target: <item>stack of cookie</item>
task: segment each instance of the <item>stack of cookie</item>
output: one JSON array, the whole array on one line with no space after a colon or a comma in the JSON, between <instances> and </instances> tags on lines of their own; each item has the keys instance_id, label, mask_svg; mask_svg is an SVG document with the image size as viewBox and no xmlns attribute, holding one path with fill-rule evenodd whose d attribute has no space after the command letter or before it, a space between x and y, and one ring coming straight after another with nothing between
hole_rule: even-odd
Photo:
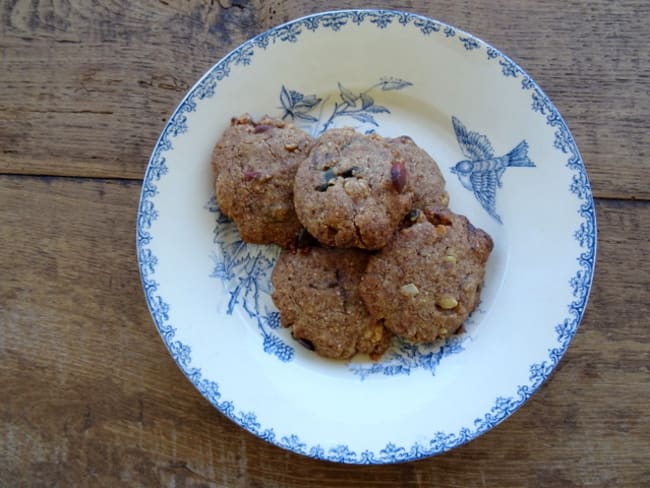
<instances>
[{"instance_id":1,"label":"stack of cookie","mask_svg":"<svg viewBox=\"0 0 650 488\"><path fill-rule=\"evenodd\" d=\"M212 163L216 176L216 197L222 212L236 222L243 241L254 243L277 244L285 248L272 273L273 301L280 311L282 326L291 327L293 337L325 358L347 359L362 352L376 359L385 352L394 334L412 342L430 342L454 334L477 306L487 260L494 244L488 234L472 226L466 218L449 210L445 182L436 162L407 136L390 139L373 134L367 136L349 128L329 130L316 139L284 121L267 117L255 122L247 115L234 119L214 148Z\"/></svg>"}]
</instances>

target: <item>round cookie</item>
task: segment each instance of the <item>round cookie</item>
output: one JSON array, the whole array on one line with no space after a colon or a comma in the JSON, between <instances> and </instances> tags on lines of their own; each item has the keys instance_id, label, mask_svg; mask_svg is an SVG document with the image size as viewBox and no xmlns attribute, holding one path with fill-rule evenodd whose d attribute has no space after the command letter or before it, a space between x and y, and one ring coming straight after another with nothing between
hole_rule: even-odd
<instances>
[{"instance_id":1,"label":"round cookie","mask_svg":"<svg viewBox=\"0 0 650 488\"><path fill-rule=\"evenodd\" d=\"M280 312L283 327L292 327L292 335L304 345L322 356L335 359L348 359L358 352L368 354L375 360L387 349L392 335L377 321L370 317L359 295L358 286L369 257L368 253L357 249L341 249L317 247L312 247L293 251L284 251L280 256L272 273L273 300Z\"/></svg>"},{"instance_id":2,"label":"round cookie","mask_svg":"<svg viewBox=\"0 0 650 488\"><path fill-rule=\"evenodd\" d=\"M383 248L405 215L411 208L414 194L408 185L409 177L404 161L394 161L388 140L376 135L363 135L350 128L328 130L315 142L308 157L301 163L296 174L294 189L294 203L299 219L309 232L321 242L334 247L356 247L373 250Z\"/></svg>"},{"instance_id":3,"label":"round cookie","mask_svg":"<svg viewBox=\"0 0 650 488\"><path fill-rule=\"evenodd\" d=\"M279 119L265 117L256 123L247 115L231 119L231 124L217 143L212 154L212 165L216 176L215 191L218 205L223 213L236 222L241 238L246 242L264 244L274 243L285 247L291 244L301 227L293 206L293 182L299 162L304 159L312 142L312 138L301 130Z\"/></svg>"},{"instance_id":4,"label":"round cookie","mask_svg":"<svg viewBox=\"0 0 650 488\"><path fill-rule=\"evenodd\" d=\"M421 148L408 136L401 136L390 140L389 144L395 161L404 161L409 177L408 186L414 193L413 207L421 209L433 206L447 206L449 202L449 196L445 189L445 180L435 160L425 151Z\"/></svg>"},{"instance_id":5,"label":"round cookie","mask_svg":"<svg viewBox=\"0 0 650 488\"><path fill-rule=\"evenodd\" d=\"M385 248L371 257L360 285L360 293L370 314L377 320L383 320L385 327L397 335L413 342L430 342L454 333L478 305L485 272L486 263L493 246L492 240L487 233L472 226L464 216L454 214L444 206L426 210L417 217L412 225L403 227Z\"/></svg>"}]
</instances>

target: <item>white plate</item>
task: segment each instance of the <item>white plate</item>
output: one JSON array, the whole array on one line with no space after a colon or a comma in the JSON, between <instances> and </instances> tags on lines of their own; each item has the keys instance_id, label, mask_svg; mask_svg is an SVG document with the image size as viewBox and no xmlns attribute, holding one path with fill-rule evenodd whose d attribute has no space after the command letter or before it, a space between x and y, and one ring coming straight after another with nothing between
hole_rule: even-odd
<instances>
[{"instance_id":1,"label":"white plate","mask_svg":"<svg viewBox=\"0 0 650 488\"><path fill-rule=\"evenodd\" d=\"M358 10L321 13L281 25L244 43L211 68L188 93L170 119L154 149L144 180L137 224L137 251L144 290L153 319L174 360L195 386L220 412L257 436L283 448L316 458L349 463L384 463L411 460L443 452L485 433L520 407L547 378L569 345L584 311L592 279L596 241L594 207L586 172L571 134L554 106L530 77L508 57L471 35L425 17L394 11ZM242 245L232 224L223 220L215 204L209 159L212 148L234 114L281 115L317 135L326 128L347 125L388 136L408 134L437 160L447 180L451 207L491 234L496 245L489 261L481 305L466 324L466 333L442 343L417 347L397 343L379 363L360 358L348 363L324 360L297 344L279 324L278 314L270 299L269 274L277 254L276 247Z\"/></svg>"}]
</instances>

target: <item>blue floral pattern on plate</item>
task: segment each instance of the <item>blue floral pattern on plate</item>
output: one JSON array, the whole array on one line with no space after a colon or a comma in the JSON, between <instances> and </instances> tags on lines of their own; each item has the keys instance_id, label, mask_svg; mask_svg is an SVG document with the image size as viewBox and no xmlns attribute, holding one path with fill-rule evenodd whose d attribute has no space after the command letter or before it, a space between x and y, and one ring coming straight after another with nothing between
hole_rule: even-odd
<instances>
[{"instance_id":1,"label":"blue floral pattern on plate","mask_svg":"<svg viewBox=\"0 0 650 488\"><path fill-rule=\"evenodd\" d=\"M262 246L248 245L241 240L236 225L221 213L216 203L216 199L212 197L203 208L216 215L216 225L214 231L214 242L221 251L221 256L213 255L214 267L210 276L221 280L230 295L225 313L231 316L236 306L240 307L248 317L255 321L263 340L263 350L284 362L292 361L295 349L272 331L280 326L280 317L278 311L270 304L270 275L278 254L278 248L274 246Z\"/></svg>"},{"instance_id":2,"label":"blue floral pattern on plate","mask_svg":"<svg viewBox=\"0 0 650 488\"><path fill-rule=\"evenodd\" d=\"M390 114L389 108L375 103L372 93L373 90L389 91L400 90L413 85L411 82L394 77L383 77L376 83L361 92L353 92L345 87L338 81L339 100L334 101L333 107L327 108L328 100L313 94L306 95L294 90L288 90L283 84L280 94L280 102L284 110L283 119L290 118L307 130L314 136L318 136L328 129L338 118L348 118L365 125L380 126L375 117L379 114ZM326 109L332 113L321 123ZM314 114L318 108L318 115Z\"/></svg>"},{"instance_id":3,"label":"blue floral pattern on plate","mask_svg":"<svg viewBox=\"0 0 650 488\"><path fill-rule=\"evenodd\" d=\"M245 43L220 61L192 90L170 118L153 152L144 177L137 220L136 243L141 279L146 300L158 331L178 366L203 396L227 417L262 439L294 452L315 458L344 463L377 464L414 460L446 451L469 441L494 427L522 405L548 377L564 353L577 329L585 308L593 275L596 245L596 225L593 201L587 175L574 140L559 113L537 85L509 58L470 35L458 31L452 27L414 14L383 10L351 10L325 13L303 18L270 30ZM277 435L273 427L263 427L255 412L239 410L234 402L222 396L219 384L205 377L201 369L193 365L191 348L176 338L177 330L170 321L170 304L160 295L156 272L159 262L152 248L154 237L152 227L159 217L156 201L159 182L169 173L165 153L174 149L174 139L188 131L187 115L195 111L199 101L213 96L220 82L229 76L233 66L248 66L258 51L279 43L295 43L304 32L321 29L337 32L350 25L370 25L382 30L390 26L415 26L424 37L438 33L448 39L456 37L470 56L483 51L483 58L499 64L504 77L522 78L521 89L530 95L530 109L554 130L554 147L566 156L566 166L572 175L569 191L580 203L578 212L579 225L572 235L580 250L577 260L577 269L569 281L573 298L569 304L567 317L555 326L556 345L549 349L545 359L530 365L527 383L520 385L513 396L497 396L488 411L473 422L453 432L438 431L428 434L428 440L404 446L388 441L383 448L355 450L344 444L324 446L319 443L311 445L295 434ZM254 286L229 293L232 305L254 302L261 289ZM261 334L270 333L277 324L272 311L264 310L266 319L259 322ZM292 106L308 113L310 104L316 105L316 99L309 99L299 108L287 88L288 97L283 105L284 110ZM232 271L233 261L215 264L214 274L226 280ZM268 272L269 263L262 260L251 272L258 277ZM355 102L363 108L363 99Z\"/></svg>"}]
</instances>

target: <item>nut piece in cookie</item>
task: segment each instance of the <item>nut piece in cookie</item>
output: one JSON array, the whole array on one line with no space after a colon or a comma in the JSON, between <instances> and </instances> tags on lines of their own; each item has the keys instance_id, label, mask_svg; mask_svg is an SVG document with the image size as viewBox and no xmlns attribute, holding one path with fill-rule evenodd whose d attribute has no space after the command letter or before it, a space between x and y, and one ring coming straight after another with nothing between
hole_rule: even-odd
<instances>
[{"instance_id":1,"label":"nut piece in cookie","mask_svg":"<svg viewBox=\"0 0 650 488\"><path fill-rule=\"evenodd\" d=\"M409 176L409 187L414 193L413 208L426 208L432 206L447 206L449 202L449 196L445 189L445 180L435 160L425 151L421 148L409 136L402 136L388 140L395 161L403 161Z\"/></svg>"},{"instance_id":2,"label":"nut piece in cookie","mask_svg":"<svg viewBox=\"0 0 650 488\"><path fill-rule=\"evenodd\" d=\"M273 300L280 312L282 326L292 328L292 335L301 343L321 356L336 359L347 359L358 353L365 353L376 359L387 350L392 335L377 321L370 317L358 292L359 281L368 261L369 253L356 249L340 249L312 247L293 251L284 251L280 256L272 273Z\"/></svg>"},{"instance_id":3,"label":"nut piece in cookie","mask_svg":"<svg viewBox=\"0 0 650 488\"><path fill-rule=\"evenodd\" d=\"M236 222L241 237L245 242L265 244L275 243L285 247L291 244L301 228L293 206L293 183L298 164L306 155L312 142L311 137L301 130L279 119L265 117L255 123L248 115L231 119L231 124L217 143L212 153L212 165L216 176L215 191L217 202L222 212Z\"/></svg>"},{"instance_id":4,"label":"nut piece in cookie","mask_svg":"<svg viewBox=\"0 0 650 488\"><path fill-rule=\"evenodd\" d=\"M328 130L315 142L308 157L300 164L296 176L294 190L294 203L299 219L309 232L321 242L330 246L341 247L357 247L372 250L380 249L386 244L412 205L413 197L408 168L404 161L395 159L388 140L376 135L363 135L349 128Z\"/></svg>"},{"instance_id":5,"label":"nut piece in cookie","mask_svg":"<svg viewBox=\"0 0 650 488\"><path fill-rule=\"evenodd\" d=\"M411 224L400 229L391 242L379 252L371 257L360 284L360 293L371 316L382 321L388 330L413 342L430 342L450 335L456 332L469 315L478 305L485 272L486 263L493 246L492 240L487 233L472 226L464 216L455 214L445 207L436 207L420 212Z\"/></svg>"}]
</instances>

